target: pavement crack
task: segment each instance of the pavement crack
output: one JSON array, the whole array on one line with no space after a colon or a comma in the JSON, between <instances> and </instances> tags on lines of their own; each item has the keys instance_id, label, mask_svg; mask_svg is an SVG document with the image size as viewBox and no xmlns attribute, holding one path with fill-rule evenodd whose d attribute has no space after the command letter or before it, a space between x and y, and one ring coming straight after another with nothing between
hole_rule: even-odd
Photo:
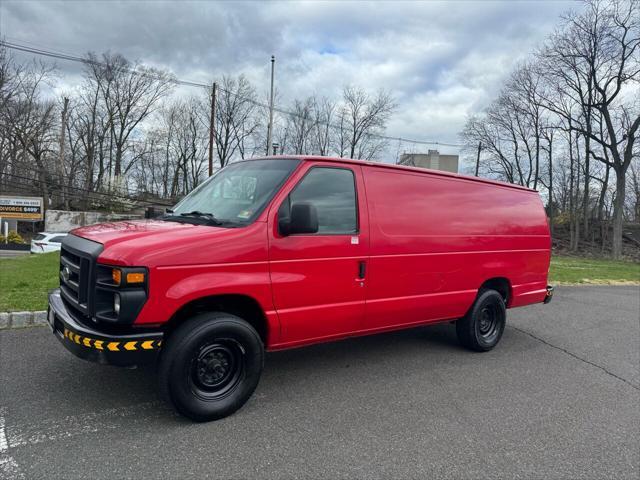
<instances>
[{"instance_id":1,"label":"pavement crack","mask_svg":"<svg viewBox=\"0 0 640 480\"><path fill-rule=\"evenodd\" d=\"M553 344L548 341L525 330L508 324L508 327L518 331L527 335L550 347L560 351L584 363L600 369L608 375L625 383L637 390L640 391L640 387L626 379L612 372L606 368L598 364L584 358L562 347Z\"/></svg>"}]
</instances>

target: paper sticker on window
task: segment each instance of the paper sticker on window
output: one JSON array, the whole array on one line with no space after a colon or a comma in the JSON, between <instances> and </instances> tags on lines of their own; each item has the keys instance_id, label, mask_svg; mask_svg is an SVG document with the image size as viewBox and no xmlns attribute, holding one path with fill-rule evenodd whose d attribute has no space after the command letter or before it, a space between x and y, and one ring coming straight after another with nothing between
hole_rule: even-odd
<instances>
[{"instance_id":1,"label":"paper sticker on window","mask_svg":"<svg viewBox=\"0 0 640 480\"><path fill-rule=\"evenodd\" d=\"M238 218L243 219L248 219L251 215L251 211L249 210L242 210L237 216Z\"/></svg>"},{"instance_id":2,"label":"paper sticker on window","mask_svg":"<svg viewBox=\"0 0 640 480\"><path fill-rule=\"evenodd\" d=\"M355 236L352 236L351 239L351 244L355 244L353 245L359 244L359 237Z\"/></svg>"}]
</instances>

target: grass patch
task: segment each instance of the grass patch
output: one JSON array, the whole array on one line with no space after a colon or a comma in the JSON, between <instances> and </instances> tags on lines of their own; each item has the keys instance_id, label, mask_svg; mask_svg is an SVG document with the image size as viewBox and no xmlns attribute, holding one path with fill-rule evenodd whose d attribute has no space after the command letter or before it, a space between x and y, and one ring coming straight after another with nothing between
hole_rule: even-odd
<instances>
[{"instance_id":1,"label":"grass patch","mask_svg":"<svg viewBox=\"0 0 640 480\"><path fill-rule=\"evenodd\" d=\"M6 258L0 259L0 312L7 311L35 311L47 309L47 297L48 291L59 286L59 252L20 256L13 258Z\"/></svg>"},{"instance_id":2,"label":"grass patch","mask_svg":"<svg viewBox=\"0 0 640 480\"><path fill-rule=\"evenodd\" d=\"M552 257L549 275L549 282L552 284L558 284L573 285L578 284L623 285L640 285L640 263L629 261L618 261L603 259L597 259L561 256L559 257Z\"/></svg>"},{"instance_id":3,"label":"grass patch","mask_svg":"<svg viewBox=\"0 0 640 480\"><path fill-rule=\"evenodd\" d=\"M45 254L29 255L12 258L0 259L0 311L46 310L48 291L58 287L59 252ZM620 285L640 285L640 263L628 261L619 261L561 256L552 257L549 279L550 283L570 285L583 284Z\"/></svg>"}]
</instances>

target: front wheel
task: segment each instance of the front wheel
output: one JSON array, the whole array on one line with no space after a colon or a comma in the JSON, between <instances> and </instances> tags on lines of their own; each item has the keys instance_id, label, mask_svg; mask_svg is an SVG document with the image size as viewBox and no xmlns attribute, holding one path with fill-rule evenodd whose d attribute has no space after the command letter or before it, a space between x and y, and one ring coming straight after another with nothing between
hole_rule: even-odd
<instances>
[{"instance_id":1,"label":"front wheel","mask_svg":"<svg viewBox=\"0 0 640 480\"><path fill-rule=\"evenodd\" d=\"M506 309L504 301L500 293L494 290L481 290L471 308L467 314L456 322L456 332L460 343L465 347L471 350L482 352L490 350L496 346L502 336L506 322Z\"/></svg>"},{"instance_id":2,"label":"front wheel","mask_svg":"<svg viewBox=\"0 0 640 480\"><path fill-rule=\"evenodd\" d=\"M250 397L257 386L262 370L264 358L264 348L260 337L253 327L239 317L225 313L206 313L191 318L173 332L165 342L160 361L158 379L161 393L175 408L181 414L195 421L206 421L219 419L230 415L240 408Z\"/></svg>"}]
</instances>

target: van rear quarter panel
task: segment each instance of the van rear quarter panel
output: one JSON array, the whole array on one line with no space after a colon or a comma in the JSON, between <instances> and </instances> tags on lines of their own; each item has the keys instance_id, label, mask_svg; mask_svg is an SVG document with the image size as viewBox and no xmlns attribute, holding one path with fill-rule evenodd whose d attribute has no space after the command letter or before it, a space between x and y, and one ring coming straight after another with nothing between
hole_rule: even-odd
<instances>
[{"instance_id":1,"label":"van rear quarter panel","mask_svg":"<svg viewBox=\"0 0 640 480\"><path fill-rule=\"evenodd\" d=\"M435 173L404 171L367 166L363 168L370 216L370 257L367 290L367 321L369 329L389 324L389 318L403 319L403 323L417 323L462 317L471 305L481 284L492 277L504 277L510 282L511 292L508 306L512 307L544 301L550 257L550 236L544 208L537 192L455 177L441 176Z\"/></svg>"}]
</instances>

